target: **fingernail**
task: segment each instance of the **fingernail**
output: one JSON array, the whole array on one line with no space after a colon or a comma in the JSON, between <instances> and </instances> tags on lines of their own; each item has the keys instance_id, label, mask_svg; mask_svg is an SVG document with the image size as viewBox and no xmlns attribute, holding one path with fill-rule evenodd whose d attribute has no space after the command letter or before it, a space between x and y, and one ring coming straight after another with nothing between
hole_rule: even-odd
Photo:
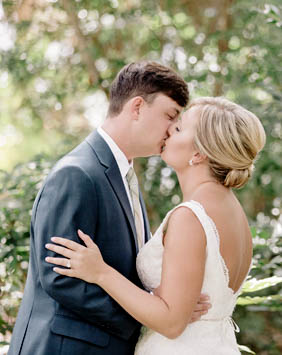
<instances>
[{"instance_id":1,"label":"fingernail","mask_svg":"<svg viewBox=\"0 0 282 355\"><path fill-rule=\"evenodd\" d=\"M49 261L49 257L45 257L45 261Z\"/></svg>"},{"instance_id":2,"label":"fingernail","mask_svg":"<svg viewBox=\"0 0 282 355\"><path fill-rule=\"evenodd\" d=\"M51 240L54 241L56 240L56 237L51 237Z\"/></svg>"},{"instance_id":3,"label":"fingernail","mask_svg":"<svg viewBox=\"0 0 282 355\"><path fill-rule=\"evenodd\" d=\"M50 244L45 244L45 247L48 248L50 247Z\"/></svg>"}]
</instances>

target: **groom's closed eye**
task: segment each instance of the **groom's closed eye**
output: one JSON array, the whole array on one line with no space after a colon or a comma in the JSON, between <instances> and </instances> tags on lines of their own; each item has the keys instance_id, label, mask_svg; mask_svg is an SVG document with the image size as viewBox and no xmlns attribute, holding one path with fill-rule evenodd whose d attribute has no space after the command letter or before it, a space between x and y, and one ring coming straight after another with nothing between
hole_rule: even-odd
<instances>
[{"instance_id":1,"label":"groom's closed eye","mask_svg":"<svg viewBox=\"0 0 282 355\"><path fill-rule=\"evenodd\" d=\"M178 120L178 114L175 115L174 113L173 115L171 114L166 115L168 116L169 120L173 122L177 122Z\"/></svg>"}]
</instances>

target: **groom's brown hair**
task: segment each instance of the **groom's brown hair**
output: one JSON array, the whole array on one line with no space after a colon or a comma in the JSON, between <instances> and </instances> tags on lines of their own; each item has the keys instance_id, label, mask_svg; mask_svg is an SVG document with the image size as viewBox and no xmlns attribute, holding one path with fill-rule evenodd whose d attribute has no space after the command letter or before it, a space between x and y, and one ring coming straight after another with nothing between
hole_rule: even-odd
<instances>
[{"instance_id":1,"label":"groom's brown hair","mask_svg":"<svg viewBox=\"0 0 282 355\"><path fill-rule=\"evenodd\" d=\"M122 68L116 77L112 84L110 92L110 101L108 113L109 117L118 115L121 112L124 105L131 97L139 96L143 97L146 102L152 103L157 94L161 93L169 97L179 104L182 108L187 105L189 98L188 88L186 82L172 69L155 62L144 61L131 63Z\"/></svg>"}]
</instances>

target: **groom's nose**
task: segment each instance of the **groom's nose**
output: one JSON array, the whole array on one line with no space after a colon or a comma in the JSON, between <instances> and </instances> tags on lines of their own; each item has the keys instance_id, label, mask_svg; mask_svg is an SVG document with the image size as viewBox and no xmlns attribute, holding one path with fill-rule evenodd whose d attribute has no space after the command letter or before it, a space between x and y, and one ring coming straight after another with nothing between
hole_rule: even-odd
<instances>
[{"instance_id":1,"label":"groom's nose","mask_svg":"<svg viewBox=\"0 0 282 355\"><path fill-rule=\"evenodd\" d=\"M167 134L168 132L168 137L167 138L171 136L174 130L174 128L176 124L177 123L173 123L173 125L172 123L168 129Z\"/></svg>"}]
</instances>

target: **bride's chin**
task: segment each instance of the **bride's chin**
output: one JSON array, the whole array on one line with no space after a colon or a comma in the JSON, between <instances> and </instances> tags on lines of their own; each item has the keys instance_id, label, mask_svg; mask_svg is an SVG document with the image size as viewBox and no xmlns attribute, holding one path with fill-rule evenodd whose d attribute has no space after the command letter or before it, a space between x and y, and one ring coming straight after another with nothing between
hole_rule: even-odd
<instances>
[{"instance_id":1,"label":"bride's chin","mask_svg":"<svg viewBox=\"0 0 282 355\"><path fill-rule=\"evenodd\" d=\"M166 150L163 150L160 155L162 160L166 163L168 164L167 155L165 151Z\"/></svg>"}]
</instances>

